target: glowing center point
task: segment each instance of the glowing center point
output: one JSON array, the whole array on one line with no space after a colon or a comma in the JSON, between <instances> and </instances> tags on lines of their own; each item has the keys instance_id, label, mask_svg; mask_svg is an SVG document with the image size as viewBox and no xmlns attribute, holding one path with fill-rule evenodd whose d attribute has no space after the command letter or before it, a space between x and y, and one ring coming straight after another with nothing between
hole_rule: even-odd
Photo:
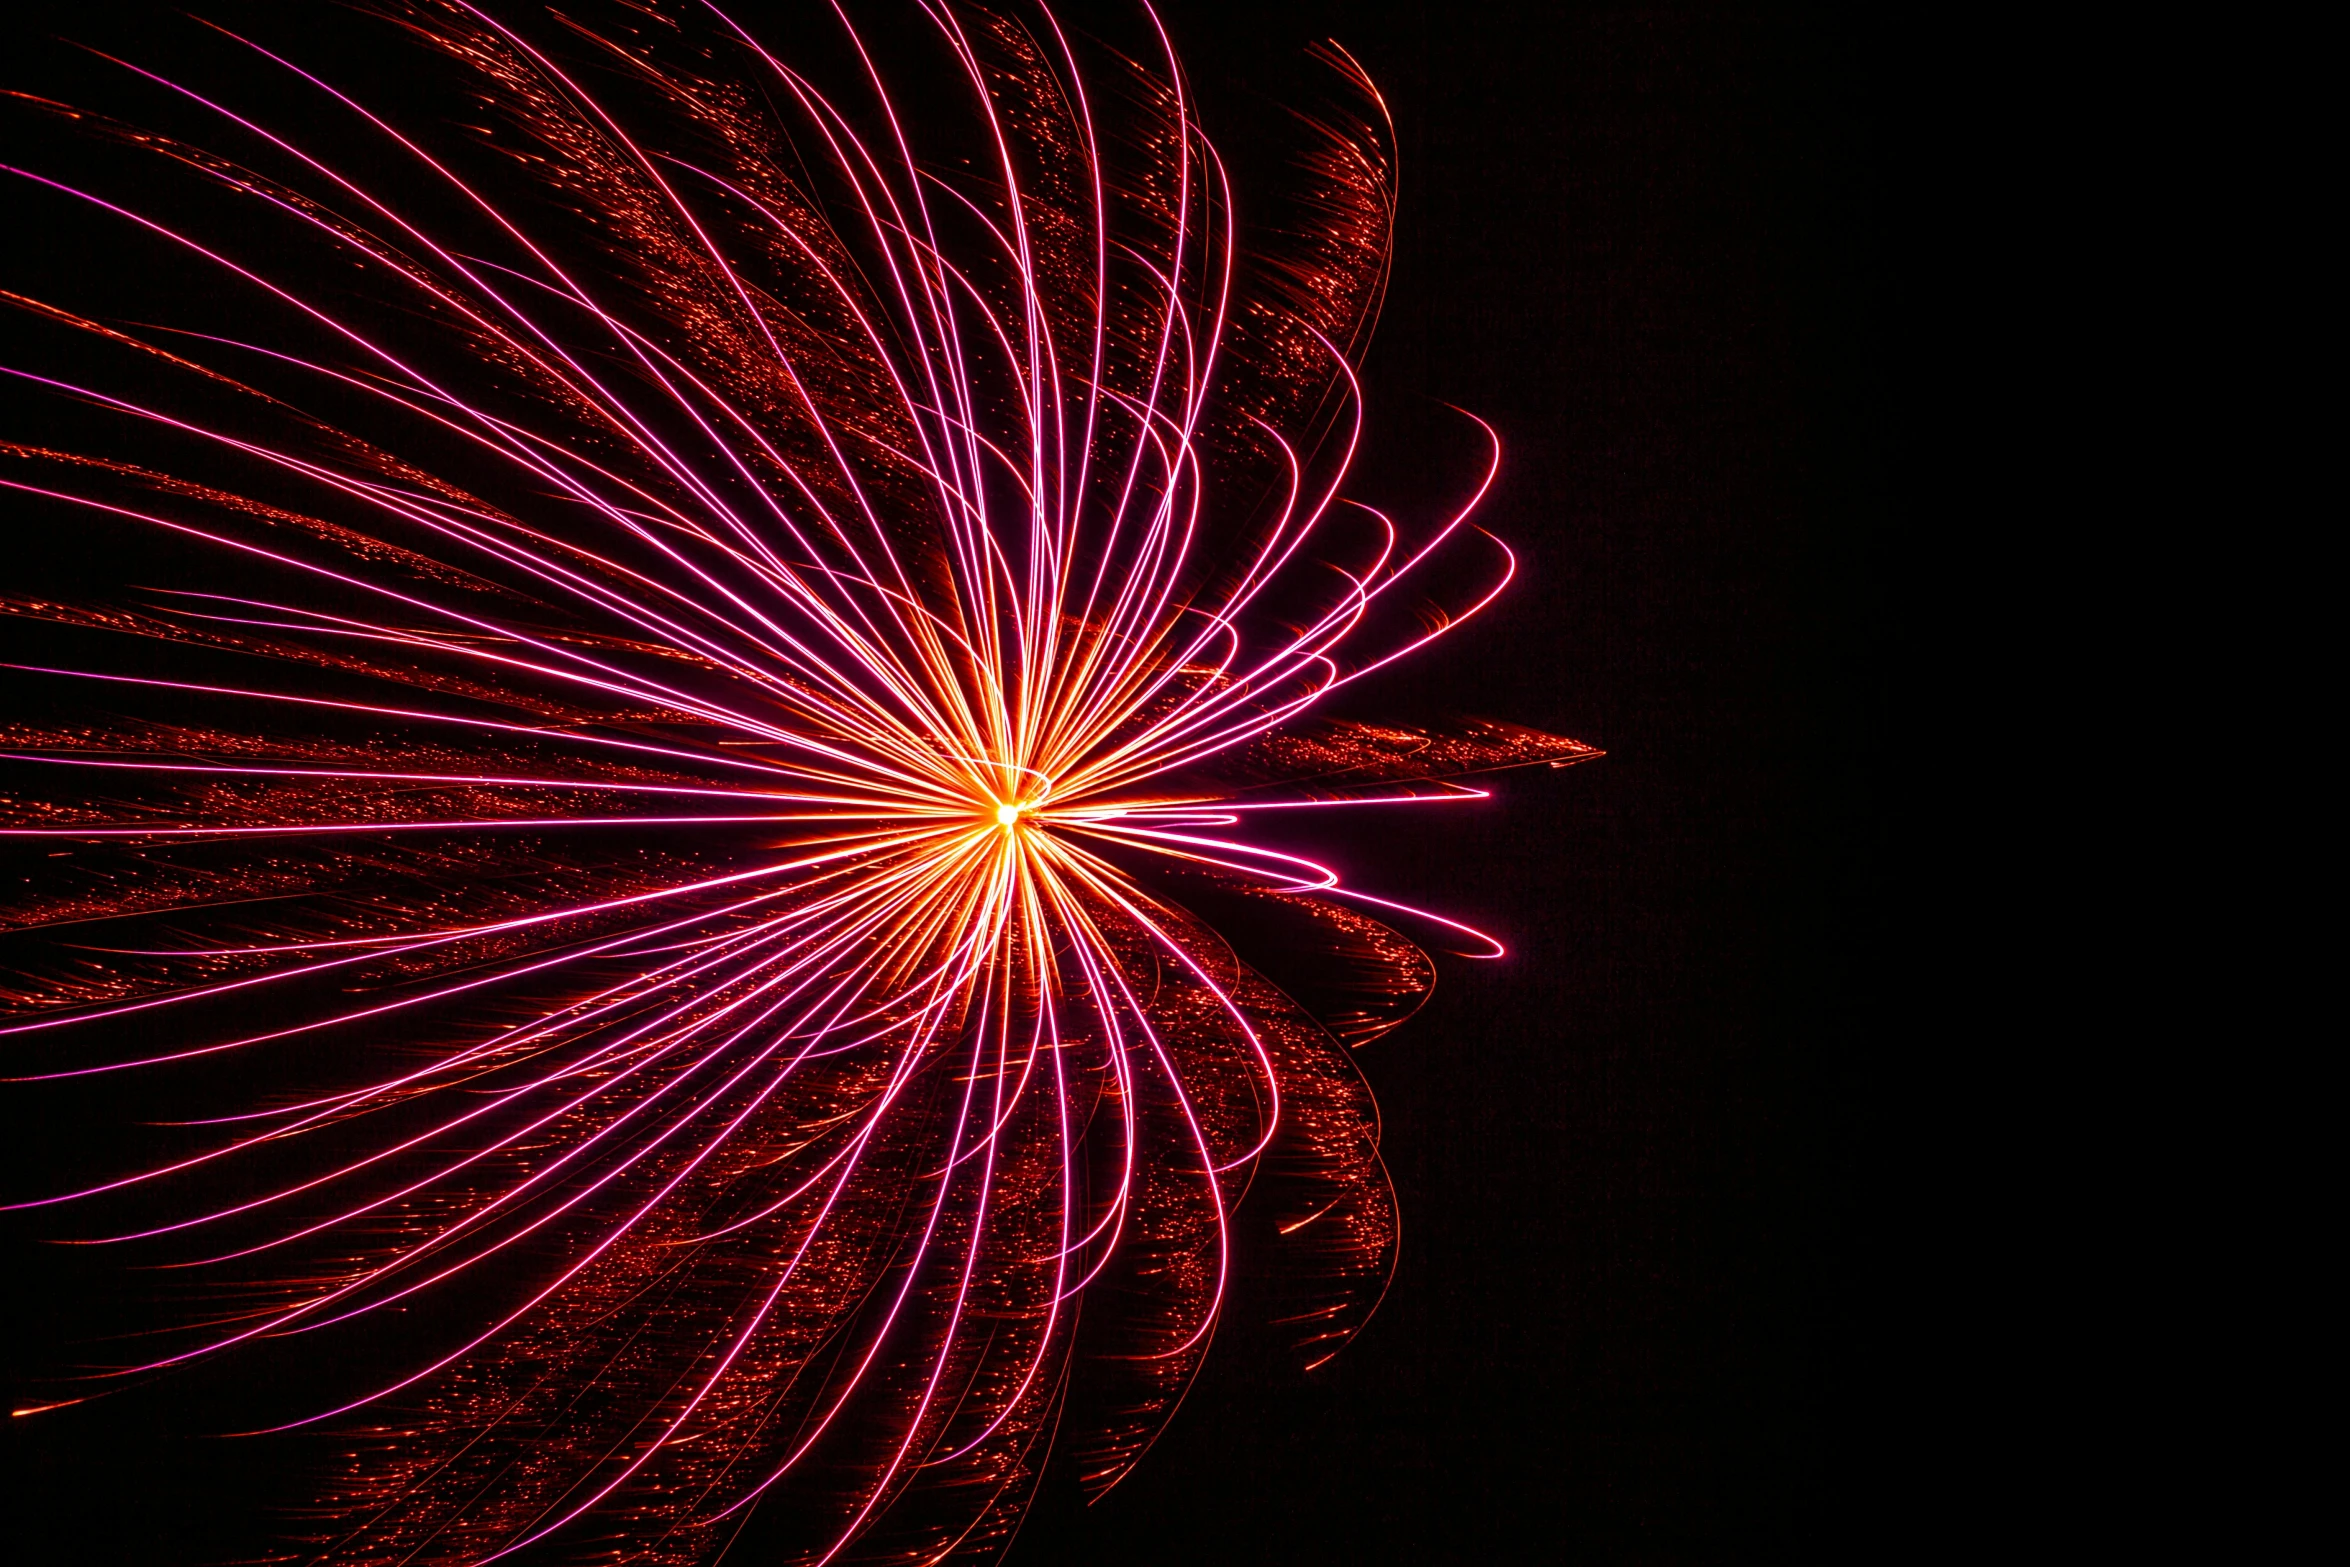
<instances>
[{"instance_id":1,"label":"glowing center point","mask_svg":"<svg viewBox=\"0 0 2350 1567\"><path fill-rule=\"evenodd\" d=\"M1007 829L1015 826L1024 808L1017 804L1006 803L998 806L995 813L997 822Z\"/></svg>"}]
</instances>

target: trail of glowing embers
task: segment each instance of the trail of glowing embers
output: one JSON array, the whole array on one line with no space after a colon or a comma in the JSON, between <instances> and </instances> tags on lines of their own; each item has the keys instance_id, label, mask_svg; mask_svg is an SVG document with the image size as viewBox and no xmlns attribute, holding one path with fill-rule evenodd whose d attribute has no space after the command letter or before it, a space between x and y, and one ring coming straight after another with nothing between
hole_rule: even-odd
<instances>
[{"instance_id":1,"label":"trail of glowing embers","mask_svg":"<svg viewBox=\"0 0 2350 1567\"><path fill-rule=\"evenodd\" d=\"M730 863L630 880L562 861L529 911L440 921L343 911L337 933L124 950L117 998L41 1010L0 1030L21 1048L161 1015L183 1044L15 1074L80 1077L396 1034L424 1063L224 1118L214 1147L19 1207L134 1196L244 1161L351 1143L274 1186L88 1243L198 1242L173 1268L300 1265L266 1305L213 1321L115 1380L372 1318L457 1284L498 1297L422 1362L274 1428L387 1409L439 1439L383 1444L321 1549L327 1560L494 1560L565 1531L654 1560L706 1557L758 1502L808 1478L808 1557L887 1547L929 1560L1001 1546L1068 1400L1080 1301L1124 1338L1082 1460L1089 1487L1113 1484L1172 1410L1214 1327L1231 1268L1231 1207L1286 1127L1317 1198L1287 1230L1338 1229L1343 1302L1311 1309L1326 1360L1375 1306L1393 1232L1367 1099L1329 1038L1134 870L1152 858L1290 899L1343 897L1495 943L1450 920L1347 889L1327 866L1229 833L1257 812L1476 798L1474 789L1383 782L1593 753L1523 732L1469 744L1443 769L1332 741L1318 794L1197 787L1201 764L1248 749L1490 602L1510 569L1458 614L1361 651L1383 601L1460 533L1486 488L1410 546L1384 515L1337 501L1360 427L1351 371L1322 327L1304 323L1349 410L1334 460L1249 422L1287 496L1228 570L1199 558L1214 490L1202 434L1234 304L1232 205L1168 57L1154 86L1161 164L1114 196L1075 50L1040 12L1049 52L977 14L926 12L970 87L995 168L966 191L927 171L876 72L877 145L792 69L733 34L810 129L853 233L827 227L742 124L725 120L728 170L652 151L547 53L463 4L419 8L415 26L587 170L699 336L649 326L630 282L565 264L453 165L291 60L260 52L369 125L512 246L511 265L474 257L263 125L133 64L328 189L349 211L173 143L149 143L301 229L357 251L539 397L536 424L254 265L95 191L11 169L237 281L351 362L215 335L188 341L322 380L475 451L554 499L531 521L314 421L285 445L75 381L7 371L318 492L339 524L118 461L13 447L66 476L7 490L218 548L261 584L306 584L367 615L242 594L184 592L114 627L428 691L399 703L50 665L41 679L173 694L226 726L15 745L10 762L149 790L128 817L61 805L5 836L169 854L204 841L505 840L581 832L750 834ZM452 765L400 765L296 735L304 715L377 724ZM765 235L802 292L787 313L709 229L717 210ZM369 995L243 1033L220 1019L322 982ZM1343 586L1274 635L1259 608L1330 558ZM712 116L704 83L649 76L678 114ZM173 353L215 396L282 403ZM63 310L19 301L58 323L162 354ZM1014 123L1006 79L1058 113ZM793 321L819 314L836 332L824 355Z\"/></svg>"}]
</instances>

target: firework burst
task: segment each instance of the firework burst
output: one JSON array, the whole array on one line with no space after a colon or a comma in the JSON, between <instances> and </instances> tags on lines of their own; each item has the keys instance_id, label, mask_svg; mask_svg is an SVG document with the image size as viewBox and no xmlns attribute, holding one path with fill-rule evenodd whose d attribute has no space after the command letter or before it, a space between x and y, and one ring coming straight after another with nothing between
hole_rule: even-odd
<instances>
[{"instance_id":1,"label":"firework burst","mask_svg":"<svg viewBox=\"0 0 2350 1567\"><path fill-rule=\"evenodd\" d=\"M1323 721L1320 703L1448 630L1502 589L1508 552L1468 523L1499 450L1445 514L1405 523L1339 498L1361 427L1353 373L1386 277L1393 155L1376 91L1332 48L1327 104L1300 119L1292 225L1245 251L1225 173L1154 16L1130 54L1032 13L922 4L877 32L826 12L828 88L711 8L623 5L521 21L454 0L417 0L377 18L437 107L409 117L285 46L216 26L209 46L277 82L274 114L176 66L108 61L189 129L155 132L20 95L21 108L182 176L168 201L91 176L12 163L19 197L80 215L213 292L221 310L166 330L9 294L33 343L7 375L76 409L77 439L6 446L11 509L98 551L170 551L171 585L108 598L19 591L5 606L56 652L9 677L75 719L9 725L6 837L33 869L14 910L7 1073L25 1087L163 1080L180 1115L106 1176L17 1204L192 1285L186 1310L131 1355L37 1399L60 1406L177 1370L294 1357L266 1426L343 1432L340 1466L297 1531L316 1561L707 1560L760 1508L807 1558L938 1561L1002 1549L1055 1442L1096 1495L1140 1458L1206 1355L1231 1269L1231 1215L1253 1180L1299 1261L1289 1321L1310 1367L1358 1332L1386 1284L1396 1233L1371 1101L1346 1054L1414 1009L1434 970L1394 923L1497 954L1466 926L1370 896L1257 832L1297 812L1477 798L1456 776L1597 754L1570 741L1489 724L1438 733ZM1220 906L1279 923L1300 974L1276 989L1202 915ZM1485 580L1439 611L1422 580L1466 557Z\"/></svg>"}]
</instances>

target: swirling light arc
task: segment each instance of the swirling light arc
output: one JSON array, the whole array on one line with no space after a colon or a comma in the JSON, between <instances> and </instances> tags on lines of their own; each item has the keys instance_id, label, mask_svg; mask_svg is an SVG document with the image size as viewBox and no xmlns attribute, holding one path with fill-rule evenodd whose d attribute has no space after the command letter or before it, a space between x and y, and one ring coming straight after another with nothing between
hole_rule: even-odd
<instances>
[{"instance_id":1,"label":"swirling light arc","mask_svg":"<svg viewBox=\"0 0 2350 1567\"><path fill-rule=\"evenodd\" d=\"M225 577L125 607L16 596L21 620L175 647L221 675L60 662L11 666L62 688L167 704L170 718L12 729L10 842L98 867L23 900L17 925L78 936L26 972L0 1035L20 1084L224 1069L182 1149L16 1208L117 1215L80 1244L135 1248L248 1293L97 1385L371 1330L433 1301L433 1342L387 1373L361 1360L273 1431L368 1419L305 1543L321 1562L494 1561L531 1549L705 1561L764 1505L811 1560L976 1558L1005 1547L1057 1436L1096 1495L1129 1470L1183 1397L1227 1298L1235 1207L1260 1178L1306 1265L1291 1292L1306 1365L1326 1362L1376 1308L1394 1253L1375 1109L1344 1051L1408 1016L1434 972L1382 916L1500 944L1454 919L1350 888L1333 866L1236 831L1266 813L1482 799L1458 775L1597 755L1578 743L1489 723L1447 733L1318 721L1314 709L1490 604L1514 563L1470 518L1499 471L1498 437L1467 499L1418 532L1341 495L1363 428L1353 366L1384 285L1393 160L1375 91L1344 51L1326 51L1346 112L1308 120L1311 231L1278 266L1246 267L1233 197L1156 14L1152 67L1072 37L1055 17L918 4L976 127L974 172L950 172L845 13L861 104L847 108L714 8L619 7L534 28L460 0L419 0L390 14L482 104L495 178L279 49L215 29L367 132L444 210L438 221L214 93L125 58L120 68L239 142L237 157L70 111L380 279L358 304L245 245L77 180L9 164L8 176L222 277L255 305L249 332L130 330L15 294L20 312L202 395L120 394L76 373L0 365L241 489L101 452L16 444L12 495L209 551ZM1237 958L1197 906L1241 898L1347 972L1289 995ZM1458 609L1428 613L1396 592L1472 541L1494 568ZM559 197L560 212L526 211L498 178ZM334 422L300 411L296 385L351 411ZM430 328L387 332L380 303Z\"/></svg>"}]
</instances>

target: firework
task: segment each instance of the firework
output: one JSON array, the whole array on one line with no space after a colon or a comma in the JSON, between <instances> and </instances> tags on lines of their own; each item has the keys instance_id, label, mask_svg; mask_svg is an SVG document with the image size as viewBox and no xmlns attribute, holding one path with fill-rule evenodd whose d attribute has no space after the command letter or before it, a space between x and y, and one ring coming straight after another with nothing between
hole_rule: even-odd
<instances>
[{"instance_id":1,"label":"firework","mask_svg":"<svg viewBox=\"0 0 2350 1567\"><path fill-rule=\"evenodd\" d=\"M192 128L166 134L29 98L22 105L183 176L160 206L141 184L12 163L10 181L199 277L226 303L202 323L141 327L10 294L27 331L70 347L5 373L78 409L77 440L6 447L12 510L70 525L89 550L171 550L171 585L108 598L17 592L6 607L62 651L9 677L81 717L9 725L6 837L32 868L16 907L6 1072L23 1086L165 1080L178 1115L112 1173L16 1205L190 1284L187 1309L128 1356L37 1401L61 1406L182 1369L292 1357L300 1390L260 1426L345 1434L302 1544L332 1563L489 1562L529 1548L607 1560L706 1561L759 1509L809 1559L941 1560L1002 1550L1052 1448L1099 1495L1148 1448L1205 1356L1230 1274L1232 1213L1253 1180L1289 1242L1300 1362L1319 1366L1362 1327L1386 1283L1396 1234L1371 1101L1346 1052L1408 1017L1434 977L1410 930L1491 956L1499 945L1449 918L1375 897L1270 837L1297 812L1479 799L1461 775L1596 755L1577 743L1488 723L1439 732L1323 721L1320 704L1473 615L1510 577L1508 551L1469 523L1500 450L1437 517L1400 521L1340 498L1362 424L1353 373L1385 281L1394 160L1377 92L1343 51L1328 49L1329 102L1300 124L1293 226L1245 252L1229 182L1155 16L1130 55L1033 13L924 5L880 29L829 15L827 86L713 9L621 7L528 21L431 0L379 19L468 113L463 129L357 92L294 49L215 27L216 47L278 83L277 116L177 67L111 62ZM1221 908L1299 959L1279 989L1234 954ZM1437 566L1485 580L1432 610Z\"/></svg>"}]
</instances>

